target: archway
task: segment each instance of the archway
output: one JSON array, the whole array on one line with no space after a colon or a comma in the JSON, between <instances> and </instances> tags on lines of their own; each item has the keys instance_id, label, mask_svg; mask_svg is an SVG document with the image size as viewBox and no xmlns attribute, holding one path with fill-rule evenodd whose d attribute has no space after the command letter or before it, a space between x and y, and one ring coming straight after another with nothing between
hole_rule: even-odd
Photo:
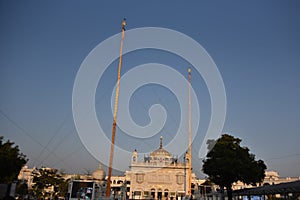
<instances>
[{"instance_id":1,"label":"archway","mask_svg":"<svg viewBox=\"0 0 300 200\"><path fill-rule=\"evenodd\" d=\"M158 189L157 195L157 199L160 200L162 200L162 190L160 189Z\"/></svg>"},{"instance_id":2,"label":"archway","mask_svg":"<svg viewBox=\"0 0 300 200\"><path fill-rule=\"evenodd\" d=\"M169 191L170 190L166 189L164 191L164 197L165 199L169 199Z\"/></svg>"},{"instance_id":3,"label":"archway","mask_svg":"<svg viewBox=\"0 0 300 200\"><path fill-rule=\"evenodd\" d=\"M151 191L151 196L154 200L155 196L155 189L152 188Z\"/></svg>"}]
</instances>

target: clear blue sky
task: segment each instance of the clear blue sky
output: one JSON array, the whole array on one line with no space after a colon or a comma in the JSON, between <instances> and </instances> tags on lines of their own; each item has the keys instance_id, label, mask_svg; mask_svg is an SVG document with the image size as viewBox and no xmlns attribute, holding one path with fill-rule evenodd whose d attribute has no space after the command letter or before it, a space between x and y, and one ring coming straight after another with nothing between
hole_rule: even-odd
<instances>
[{"instance_id":1,"label":"clear blue sky","mask_svg":"<svg viewBox=\"0 0 300 200\"><path fill-rule=\"evenodd\" d=\"M123 17L127 17L127 30L142 27L162 27L179 31L189 36L202 45L214 60L222 76L226 90L227 100L227 115L223 131L242 139L242 145L249 147L256 157L265 160L269 170L276 170L283 176L299 176L300 156L300 130L299 126L300 106L300 45L300 1L233 1L192 1L183 3L178 1L130 1L126 3L113 1L106 2L98 1L0 1L0 8L0 135L15 142L29 159L28 165L40 167L42 165L63 169L70 173L82 173L95 170L99 162L90 155L81 143L75 128L72 115L72 90L76 74L81 64L90 51L107 38L120 32L120 23ZM164 130L170 133L175 131L179 117L176 101L171 100L175 97L164 88L153 85L137 91L131 103L132 116L140 124L146 123L148 119L146 109L154 103L162 103L170 113ZM104 87L98 87L96 97L98 117L109 137L111 129L112 115L107 113L110 106L110 95L116 75L116 61L107 71ZM153 62L168 64L185 63L172 55L162 52L148 50L130 54L124 57L124 72L138 64ZM200 75L193 75L193 86L201 97L203 121L204 127L208 120L210 112L209 97ZM115 141L128 150L145 148L149 150L158 148L158 135L143 144L133 138L128 138ZM202 137L196 137L193 143L195 151L194 170L201 177L200 161L197 157L197 145ZM166 144L173 135L167 135ZM178 69L184 75L185 71Z\"/></svg>"}]
</instances>

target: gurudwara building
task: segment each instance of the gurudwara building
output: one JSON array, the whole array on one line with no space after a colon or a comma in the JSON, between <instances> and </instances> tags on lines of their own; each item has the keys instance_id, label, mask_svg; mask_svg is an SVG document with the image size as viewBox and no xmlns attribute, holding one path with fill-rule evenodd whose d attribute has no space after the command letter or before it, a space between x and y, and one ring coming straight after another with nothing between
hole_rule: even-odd
<instances>
[{"instance_id":1,"label":"gurudwara building","mask_svg":"<svg viewBox=\"0 0 300 200\"><path fill-rule=\"evenodd\" d=\"M186 161L180 162L178 158L173 156L173 155L163 148L162 141L162 136L160 140L159 148L154 151L148 156L146 156L142 159L138 158L138 152L135 150L133 151L131 159L130 170L126 172L126 180L130 180L130 186L129 199L143 199L147 198L160 199L171 199L180 198L187 195L186 191L191 187L188 183L188 179L186 177L190 176L195 177L195 175L190 173L188 166Z\"/></svg>"}]
</instances>

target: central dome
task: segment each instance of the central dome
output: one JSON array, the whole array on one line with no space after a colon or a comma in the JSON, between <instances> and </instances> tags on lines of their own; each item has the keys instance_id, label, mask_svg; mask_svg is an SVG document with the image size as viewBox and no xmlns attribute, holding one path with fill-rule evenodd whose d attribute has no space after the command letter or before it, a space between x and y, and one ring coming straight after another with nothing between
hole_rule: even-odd
<instances>
[{"instance_id":1,"label":"central dome","mask_svg":"<svg viewBox=\"0 0 300 200\"><path fill-rule=\"evenodd\" d=\"M154 156L171 156L171 152L170 154L167 150L163 149L158 149L154 151L149 155Z\"/></svg>"},{"instance_id":2,"label":"central dome","mask_svg":"<svg viewBox=\"0 0 300 200\"><path fill-rule=\"evenodd\" d=\"M160 144L159 148L151 153L150 156L168 156L168 157L172 156L171 153L170 153L166 150L162 148L162 135L160 138Z\"/></svg>"}]
</instances>

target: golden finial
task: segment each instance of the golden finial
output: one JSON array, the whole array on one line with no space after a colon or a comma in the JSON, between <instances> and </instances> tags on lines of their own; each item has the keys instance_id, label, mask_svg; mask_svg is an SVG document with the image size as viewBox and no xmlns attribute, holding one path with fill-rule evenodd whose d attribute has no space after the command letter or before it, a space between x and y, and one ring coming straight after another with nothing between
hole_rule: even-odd
<instances>
[{"instance_id":1,"label":"golden finial","mask_svg":"<svg viewBox=\"0 0 300 200\"><path fill-rule=\"evenodd\" d=\"M122 29L125 30L126 22L126 18L124 18L122 22Z\"/></svg>"}]
</instances>

